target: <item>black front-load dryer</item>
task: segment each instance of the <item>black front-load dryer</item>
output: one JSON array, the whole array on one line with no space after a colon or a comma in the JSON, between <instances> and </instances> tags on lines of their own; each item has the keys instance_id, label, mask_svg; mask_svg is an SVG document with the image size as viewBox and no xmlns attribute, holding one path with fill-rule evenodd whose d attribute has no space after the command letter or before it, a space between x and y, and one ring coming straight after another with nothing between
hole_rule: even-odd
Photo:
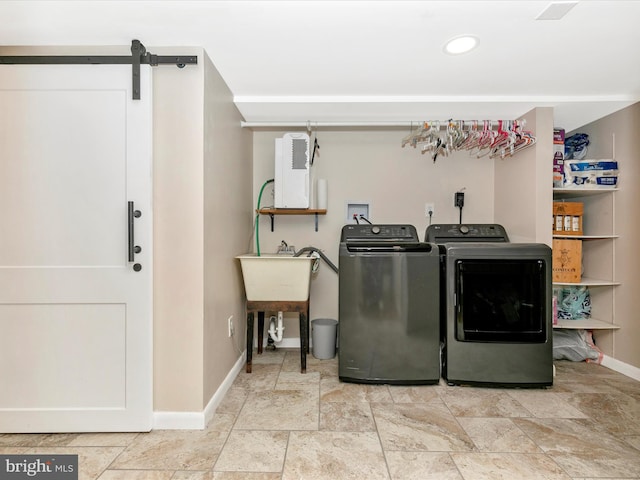
<instances>
[{"instance_id":1,"label":"black front-load dryer","mask_svg":"<svg viewBox=\"0 0 640 480\"><path fill-rule=\"evenodd\" d=\"M507 234L500 225L433 225L427 229L426 240L438 242L441 255L441 294L442 376L450 384L471 384L492 386L543 387L553 385L553 371L551 291L551 250L546 244L528 243L509 243Z\"/></svg>"}]
</instances>

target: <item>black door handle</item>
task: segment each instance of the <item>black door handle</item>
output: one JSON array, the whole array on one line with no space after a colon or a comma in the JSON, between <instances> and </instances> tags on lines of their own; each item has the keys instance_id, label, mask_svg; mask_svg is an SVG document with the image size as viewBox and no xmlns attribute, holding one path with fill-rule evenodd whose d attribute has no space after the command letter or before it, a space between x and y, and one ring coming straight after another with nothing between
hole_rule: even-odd
<instances>
[{"instance_id":1,"label":"black door handle","mask_svg":"<svg viewBox=\"0 0 640 480\"><path fill-rule=\"evenodd\" d=\"M141 210L135 210L133 201L129 201L128 204L128 261L132 263L135 259L135 254L140 253L142 247L135 245L134 222L134 219L141 217ZM139 271L141 268L137 263L138 268L133 267L135 271Z\"/></svg>"}]
</instances>

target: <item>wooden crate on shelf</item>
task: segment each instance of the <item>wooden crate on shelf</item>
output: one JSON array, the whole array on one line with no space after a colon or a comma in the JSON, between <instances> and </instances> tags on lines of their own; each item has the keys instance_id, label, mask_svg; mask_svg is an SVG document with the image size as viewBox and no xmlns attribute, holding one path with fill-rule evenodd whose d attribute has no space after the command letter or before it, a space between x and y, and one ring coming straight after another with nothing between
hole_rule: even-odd
<instances>
[{"instance_id":1,"label":"wooden crate on shelf","mask_svg":"<svg viewBox=\"0 0 640 480\"><path fill-rule=\"evenodd\" d=\"M575 202L553 201L553 217L554 219L553 234L560 235L583 235L583 222L584 204L581 202Z\"/></svg>"},{"instance_id":2,"label":"wooden crate on shelf","mask_svg":"<svg viewBox=\"0 0 640 480\"><path fill-rule=\"evenodd\" d=\"M577 239L557 239L553 239L552 250L552 281L559 283L579 283L581 279L582 245L582 241Z\"/></svg>"}]
</instances>

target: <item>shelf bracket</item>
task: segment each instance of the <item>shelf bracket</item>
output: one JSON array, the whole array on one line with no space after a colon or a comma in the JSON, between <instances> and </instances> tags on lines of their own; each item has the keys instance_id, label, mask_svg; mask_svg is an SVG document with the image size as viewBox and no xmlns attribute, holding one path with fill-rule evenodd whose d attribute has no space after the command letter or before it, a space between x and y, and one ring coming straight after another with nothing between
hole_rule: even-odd
<instances>
[{"instance_id":1,"label":"shelf bracket","mask_svg":"<svg viewBox=\"0 0 640 480\"><path fill-rule=\"evenodd\" d=\"M274 232L274 219L275 215L272 213L270 213L269 216L270 216L271 224L271 232Z\"/></svg>"},{"instance_id":2,"label":"shelf bracket","mask_svg":"<svg viewBox=\"0 0 640 480\"><path fill-rule=\"evenodd\" d=\"M318 232L318 213L316 213L314 214L315 220L315 232Z\"/></svg>"}]
</instances>

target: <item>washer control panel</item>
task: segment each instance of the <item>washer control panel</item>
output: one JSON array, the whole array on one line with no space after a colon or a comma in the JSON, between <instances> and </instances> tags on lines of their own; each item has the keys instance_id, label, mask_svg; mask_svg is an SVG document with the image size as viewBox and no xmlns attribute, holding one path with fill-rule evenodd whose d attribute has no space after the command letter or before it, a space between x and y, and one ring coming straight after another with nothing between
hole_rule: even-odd
<instances>
[{"instance_id":1,"label":"washer control panel","mask_svg":"<svg viewBox=\"0 0 640 480\"><path fill-rule=\"evenodd\" d=\"M341 238L341 242L356 241L395 241L418 242L419 240L417 232L414 226L401 224L382 224L368 225L359 224L357 225L345 225L342 230Z\"/></svg>"},{"instance_id":2,"label":"washer control panel","mask_svg":"<svg viewBox=\"0 0 640 480\"><path fill-rule=\"evenodd\" d=\"M504 227L498 224L437 224L428 226L425 235L425 241L439 244L451 242L509 242L508 236Z\"/></svg>"}]
</instances>

